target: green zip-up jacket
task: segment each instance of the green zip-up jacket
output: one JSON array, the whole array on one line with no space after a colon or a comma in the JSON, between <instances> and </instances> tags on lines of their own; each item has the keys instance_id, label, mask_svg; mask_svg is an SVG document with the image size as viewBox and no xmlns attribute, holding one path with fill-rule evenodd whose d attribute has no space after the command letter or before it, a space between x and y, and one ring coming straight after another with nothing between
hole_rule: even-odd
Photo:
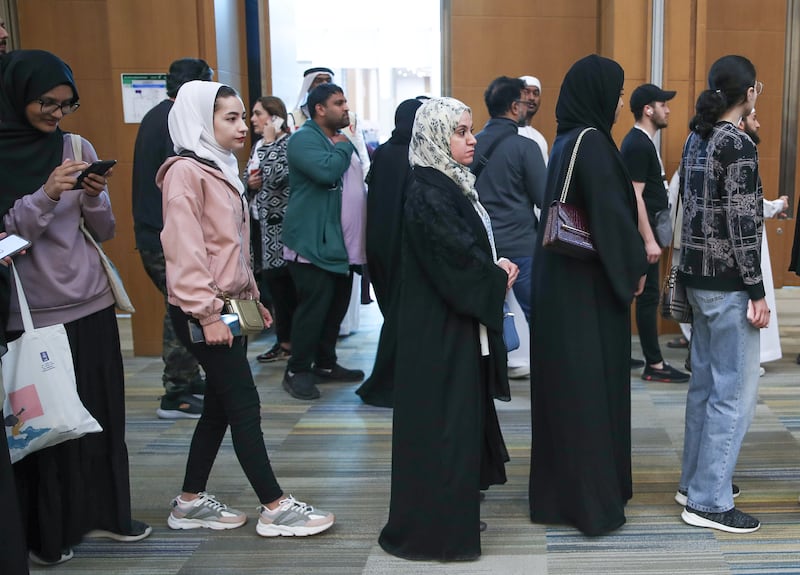
<instances>
[{"instance_id":1,"label":"green zip-up jacket","mask_svg":"<svg viewBox=\"0 0 800 575\"><path fill-rule=\"evenodd\" d=\"M333 144L317 124L312 120L307 122L288 140L287 155L289 170L290 195L284 219L282 236L284 245L320 268L335 273L347 274L349 270L349 260L344 241L341 223L342 195L342 176L349 167L354 148L350 141Z\"/></svg>"}]
</instances>

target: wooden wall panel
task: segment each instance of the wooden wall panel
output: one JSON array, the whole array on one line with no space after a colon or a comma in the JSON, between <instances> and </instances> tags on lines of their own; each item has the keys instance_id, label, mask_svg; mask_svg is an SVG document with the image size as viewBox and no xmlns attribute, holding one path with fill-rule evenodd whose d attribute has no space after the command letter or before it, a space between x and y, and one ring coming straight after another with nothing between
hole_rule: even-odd
<instances>
[{"instance_id":1,"label":"wooden wall panel","mask_svg":"<svg viewBox=\"0 0 800 575\"><path fill-rule=\"evenodd\" d=\"M534 124L551 144L556 134L555 107L560 85L567 70L576 60L598 50L598 3L586 0L565 0L557 2L534 0L523 2L512 0L453 0L451 26L452 40L451 51L453 96L462 100L473 108L475 128L480 129L488 119L482 95L491 80L501 75L517 76L530 75L538 77L542 84L541 108L534 119Z\"/></svg>"}]
</instances>

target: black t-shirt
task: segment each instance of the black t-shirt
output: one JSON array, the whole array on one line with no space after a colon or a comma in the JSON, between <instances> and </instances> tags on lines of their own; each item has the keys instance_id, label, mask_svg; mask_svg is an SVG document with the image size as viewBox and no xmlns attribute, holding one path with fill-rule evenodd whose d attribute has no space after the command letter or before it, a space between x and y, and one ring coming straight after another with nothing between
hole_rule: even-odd
<instances>
[{"instance_id":1,"label":"black t-shirt","mask_svg":"<svg viewBox=\"0 0 800 575\"><path fill-rule=\"evenodd\" d=\"M668 208L668 198L661 167L655 147L647 134L634 126L623 140L620 151L632 181L645 183L643 198L646 209L651 220L658 211Z\"/></svg>"}]
</instances>

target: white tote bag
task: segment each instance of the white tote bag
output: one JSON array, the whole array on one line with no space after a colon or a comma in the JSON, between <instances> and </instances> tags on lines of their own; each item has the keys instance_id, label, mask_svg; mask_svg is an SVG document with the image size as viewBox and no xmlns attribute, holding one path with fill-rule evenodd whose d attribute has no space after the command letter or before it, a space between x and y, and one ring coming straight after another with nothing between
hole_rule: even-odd
<instances>
[{"instance_id":1,"label":"white tote bag","mask_svg":"<svg viewBox=\"0 0 800 575\"><path fill-rule=\"evenodd\" d=\"M59 324L35 329L27 301L17 272L12 265L12 271L15 279L24 329L22 336L8 344L8 351L2 361L2 375L6 394L3 410L5 428L12 464L33 452L93 432L101 432L102 428L82 404L77 392L73 360L67 334L63 324Z\"/></svg>"}]
</instances>

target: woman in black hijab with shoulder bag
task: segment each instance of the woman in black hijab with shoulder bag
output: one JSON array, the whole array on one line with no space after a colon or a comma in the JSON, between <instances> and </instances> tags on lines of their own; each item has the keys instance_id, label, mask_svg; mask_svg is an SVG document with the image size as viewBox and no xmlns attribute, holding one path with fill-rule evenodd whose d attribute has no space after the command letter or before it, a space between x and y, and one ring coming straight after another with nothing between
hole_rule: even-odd
<instances>
[{"instance_id":1,"label":"woman in black hijab with shoulder bag","mask_svg":"<svg viewBox=\"0 0 800 575\"><path fill-rule=\"evenodd\" d=\"M630 303L642 289L647 263L642 240L637 229L637 210L632 183L610 131L622 106L623 70L615 61L592 55L577 61L565 76L556 109L558 128L548 167L545 207L560 197L573 150L579 135L585 130L576 158L566 202L583 208L597 253L596 258L585 260L563 255L541 245L546 226L541 226L533 274L531 338L532 454L529 497L531 518L536 523L573 525L588 535L600 535L616 529L625 523L624 506L632 495L630 429ZM544 208L541 221L547 221L549 209Z\"/></svg>"},{"instance_id":2,"label":"woman in black hijab with shoulder bag","mask_svg":"<svg viewBox=\"0 0 800 575\"><path fill-rule=\"evenodd\" d=\"M124 374L113 295L97 251L78 227L81 220L99 242L113 238L115 223L106 186L107 175L90 175L78 186L77 175L98 157L89 141L79 137L83 162L74 158L71 136L58 127L64 116L79 109L79 98L70 67L56 56L42 50L17 50L0 58L0 217L5 231L23 236L33 244L27 254L14 261L24 286L35 328L64 323L72 352L78 396L103 430L32 453L13 465L31 560L42 565L57 564L72 558L72 548L88 535L133 542L151 534L150 526L131 519L128 455L125 440ZM7 329L10 340L22 331L22 323L13 286Z\"/></svg>"}]
</instances>

